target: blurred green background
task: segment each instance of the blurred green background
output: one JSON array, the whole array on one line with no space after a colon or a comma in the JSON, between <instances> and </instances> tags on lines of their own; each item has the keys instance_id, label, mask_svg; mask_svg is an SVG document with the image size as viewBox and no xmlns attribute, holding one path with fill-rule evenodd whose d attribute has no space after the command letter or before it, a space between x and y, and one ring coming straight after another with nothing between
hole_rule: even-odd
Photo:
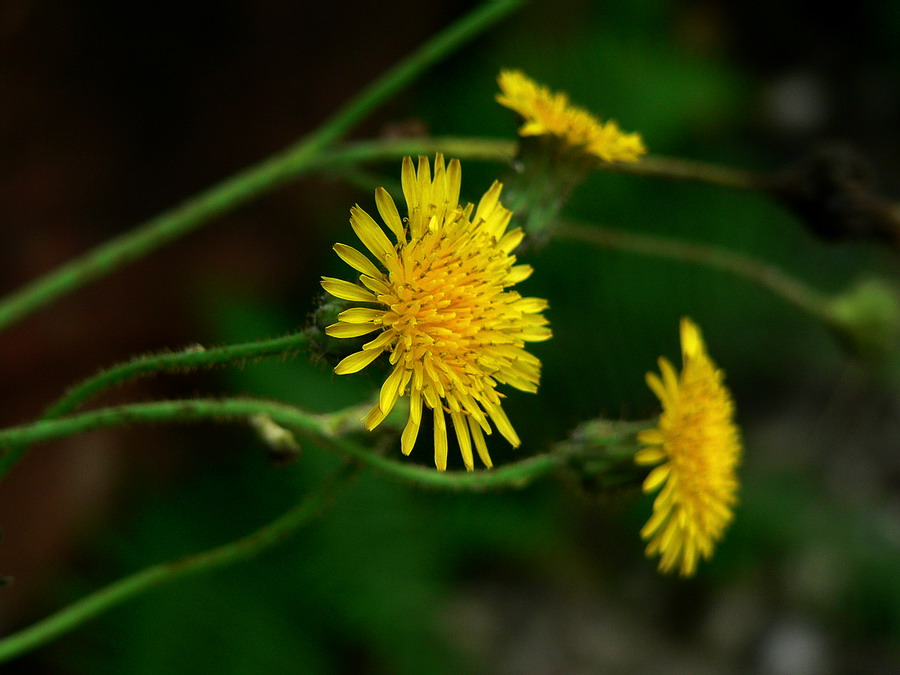
<instances>
[{"instance_id":1,"label":"blurred green background","mask_svg":"<svg viewBox=\"0 0 900 675\"><path fill-rule=\"evenodd\" d=\"M733 390L747 447L737 519L711 561L690 581L659 577L637 534L651 507L637 491L594 495L564 477L522 491L480 497L413 490L367 472L317 522L257 560L149 593L8 667L11 673L589 673L606 672L895 673L900 645L900 410L896 371L854 363L821 325L753 285L701 267L557 241L522 258L537 269L522 291L549 299L554 340L533 347L545 366L539 395L509 393L507 412L525 443L517 452L491 439L495 464L540 451L588 417L647 418L659 410L642 377L660 354L678 360L678 317L694 317ZM1 71L11 91L0 115L7 227L2 228L2 289L14 287L300 137L371 80L473 5L452 2L319 5L228 0L212 11L169 1L150 5L22 1L0 9ZM401 133L513 137L513 114L492 101L500 68L518 68L627 130L640 131L651 152L765 171L779 169L825 138L854 143L879 171L885 195L897 197L900 15L888 1L829 10L818 4L559 0L531 3L431 71L356 129L356 138ZM337 458L307 442L296 465L273 468L250 429L227 426L102 432L37 448L0 489L0 573L16 576L15 586L0 590L0 629L12 631L131 571L237 538L276 516L337 465ZM325 176L290 185L0 335L6 425L30 420L66 386L132 354L193 343L216 344L276 335L302 326L320 298L319 275L348 276L330 248L334 241L353 242L347 215L353 202L374 213L373 194ZM897 255L875 243L822 243L782 208L753 193L597 173L576 191L565 213L606 226L724 245L774 263L825 292L840 292L858 278L877 275L896 281ZM103 400L247 393L327 411L363 400L382 380L377 368L338 379L327 366L297 358L130 385ZM505 166L463 163L463 197L474 202ZM389 185L399 179L399 161L374 167ZM423 438L410 460L431 465L430 449Z\"/></svg>"}]
</instances>

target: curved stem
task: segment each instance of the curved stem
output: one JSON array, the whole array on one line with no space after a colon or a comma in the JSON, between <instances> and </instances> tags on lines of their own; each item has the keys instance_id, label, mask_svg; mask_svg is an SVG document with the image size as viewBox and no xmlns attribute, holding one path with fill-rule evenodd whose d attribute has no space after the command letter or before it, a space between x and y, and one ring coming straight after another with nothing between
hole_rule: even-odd
<instances>
[{"instance_id":1,"label":"curved stem","mask_svg":"<svg viewBox=\"0 0 900 675\"><path fill-rule=\"evenodd\" d=\"M7 430L0 432L0 446L12 439L18 442L36 442L97 428L133 422L185 421L214 418L248 418L263 412L279 423L323 435L341 452L389 475L420 486L459 491L479 491L502 488L520 488L565 466L582 464L586 476L597 477L625 463L633 469L634 434L649 425L644 422L612 422L597 420L582 425L570 438L555 445L553 452L532 457L497 469L472 473L446 472L405 464L379 456L346 439L331 435L330 421L285 405L253 400L194 400L124 406ZM152 566L97 591L31 626L0 640L0 662L4 662L29 651L81 625L97 615L145 592L187 576L219 568L247 559L276 544L318 515L338 490L347 485L354 468L348 464L333 479L310 494L297 506L252 534L225 545L172 562Z\"/></svg>"},{"instance_id":2,"label":"curved stem","mask_svg":"<svg viewBox=\"0 0 900 675\"><path fill-rule=\"evenodd\" d=\"M97 410L52 420L45 420L0 431L0 448L8 448L51 440L97 429L130 425L181 422L249 420L261 414L267 415L277 424L323 440L335 451L402 481L428 487L457 491L478 491L524 486L556 469L570 459L566 453L542 454L488 471L472 472L438 472L431 468L383 457L355 442L336 434L335 427L326 416L311 414L289 405L257 399L187 399L124 405Z\"/></svg>"},{"instance_id":3,"label":"curved stem","mask_svg":"<svg viewBox=\"0 0 900 675\"><path fill-rule=\"evenodd\" d=\"M502 488L520 488L567 465L583 462L589 474L596 476L623 461L632 466L634 432L646 423L611 423L599 421L581 427L572 438L556 445L553 452L536 456L493 470L473 473L441 472L384 458L344 438L333 435L333 426L326 416L311 415L289 406L262 401L261 400L190 400L128 405L0 431L0 446L9 443L31 443L98 428L130 423L245 418L265 414L278 423L321 436L341 452L391 476L420 486L459 491L479 491ZM81 625L97 615L145 592L187 576L226 566L247 559L276 544L313 519L348 482L354 470L349 463L333 479L310 494L297 506L252 534L225 545L169 563L154 565L99 590L31 626L0 640L0 663L23 654ZM590 469L591 461L599 461L599 468Z\"/></svg>"},{"instance_id":4,"label":"curved stem","mask_svg":"<svg viewBox=\"0 0 900 675\"><path fill-rule=\"evenodd\" d=\"M651 155L636 162L599 163L593 167L599 171L694 182L699 182L721 187L754 191L768 191L772 182L768 175L724 166L683 159Z\"/></svg>"},{"instance_id":5,"label":"curved stem","mask_svg":"<svg viewBox=\"0 0 900 675\"><path fill-rule=\"evenodd\" d=\"M409 137L368 140L347 143L330 150L309 164L311 169L322 170L333 168L339 168L364 162L392 159L400 159L407 156L432 155L438 152L453 158L477 161L508 162L515 158L518 145L517 141L503 138L439 137Z\"/></svg>"},{"instance_id":6,"label":"curved stem","mask_svg":"<svg viewBox=\"0 0 900 675\"><path fill-rule=\"evenodd\" d=\"M147 221L132 231L114 238L13 292L0 301L0 331L59 298L125 265L198 228L216 216L276 187L308 168L319 153L343 134L371 110L405 86L426 70L520 5L522 0L504 0L484 3L440 33L373 83L317 130L294 145L264 161L239 173L178 206Z\"/></svg>"},{"instance_id":7,"label":"curved stem","mask_svg":"<svg viewBox=\"0 0 900 675\"><path fill-rule=\"evenodd\" d=\"M250 558L282 541L319 515L340 489L345 488L356 471L348 465L339 470L332 478L309 494L296 506L271 522L247 536L216 548L171 562L154 565L100 589L66 607L54 614L0 640L0 662L6 662L56 638L61 635L78 627L101 613L150 590L189 576L228 566Z\"/></svg>"},{"instance_id":8,"label":"curved stem","mask_svg":"<svg viewBox=\"0 0 900 675\"><path fill-rule=\"evenodd\" d=\"M556 236L608 248L704 265L753 282L800 309L820 319L830 320L830 301L827 295L806 285L771 265L755 258L716 246L686 242L657 236L625 232L603 227L579 225L568 222L560 222L554 231Z\"/></svg>"},{"instance_id":9,"label":"curved stem","mask_svg":"<svg viewBox=\"0 0 900 675\"><path fill-rule=\"evenodd\" d=\"M428 69L519 7L524 0L493 0L483 3L436 35L425 44L379 78L355 97L315 134L315 140L319 147L329 144L345 133L371 110L407 85Z\"/></svg>"},{"instance_id":10,"label":"curved stem","mask_svg":"<svg viewBox=\"0 0 900 675\"><path fill-rule=\"evenodd\" d=\"M274 355L287 355L303 349L308 342L307 333L298 332L279 337L206 349L199 345L179 352L170 352L137 357L125 363L119 364L97 374L71 389L45 412L43 419L53 419L72 411L101 391L131 379L163 372L186 372L194 369L232 363Z\"/></svg>"},{"instance_id":11,"label":"curved stem","mask_svg":"<svg viewBox=\"0 0 900 675\"><path fill-rule=\"evenodd\" d=\"M504 138L430 137L412 137L370 140L349 143L335 149L310 163L311 168L326 168L369 161L420 155L428 155L438 152L461 159L506 162L513 160L518 150L518 141ZM704 183L715 186L753 191L768 191L772 180L768 175L719 165L677 158L652 155L635 162L598 162L591 167L595 171L679 181Z\"/></svg>"},{"instance_id":12,"label":"curved stem","mask_svg":"<svg viewBox=\"0 0 900 675\"><path fill-rule=\"evenodd\" d=\"M211 221L215 217L306 173L345 166L360 162L431 154L439 152L462 159L507 162L514 158L517 144L509 139L433 138L383 139L353 143L325 153L314 135L295 146L239 173L177 207L145 222L133 231L107 241L83 256L63 265L0 299L0 331L59 298L144 256ZM606 163L596 165L595 170L648 177L701 182L724 187L751 190L766 190L767 182L761 175L726 167L672 158L649 157L637 163Z\"/></svg>"},{"instance_id":13,"label":"curved stem","mask_svg":"<svg viewBox=\"0 0 900 675\"><path fill-rule=\"evenodd\" d=\"M284 355L297 351L306 345L308 338L305 333L294 333L281 337L208 349L197 347L178 352L155 354L136 358L103 371L74 387L45 411L42 420L54 419L70 412L101 391L128 380L165 371L187 371L198 368L209 367L277 354ZM28 449L28 444L12 444L4 455L0 456L0 480L18 462Z\"/></svg>"}]
</instances>

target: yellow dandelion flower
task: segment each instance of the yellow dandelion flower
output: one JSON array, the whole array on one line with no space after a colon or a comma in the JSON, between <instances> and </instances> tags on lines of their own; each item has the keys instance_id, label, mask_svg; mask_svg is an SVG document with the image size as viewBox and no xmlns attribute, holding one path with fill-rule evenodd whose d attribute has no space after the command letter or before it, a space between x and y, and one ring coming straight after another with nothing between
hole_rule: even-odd
<instances>
[{"instance_id":1,"label":"yellow dandelion flower","mask_svg":"<svg viewBox=\"0 0 900 675\"><path fill-rule=\"evenodd\" d=\"M447 414L452 422L466 469L474 470L472 444L485 465L492 466L483 434L491 434L490 421L515 448L521 442L502 408L497 384L506 384L529 393L538 390L541 362L523 348L526 342L548 340L552 334L542 313L548 303L542 299L526 297L507 289L530 276L533 268L517 263L512 252L525 237L520 228L507 231L512 213L499 202L502 185L495 181L476 206L458 204L462 172L456 159L445 168L443 156L436 155L433 178L428 159L420 156L417 172L410 157L403 160L401 180L409 217L402 219L391 196L381 187L375 193L377 210L397 242L393 245L381 227L357 205L351 211L350 226L380 266L355 248L339 243L333 247L340 258L360 273L359 284L323 276L322 285L330 294L345 300L372 305L350 308L338 315L338 322L325 329L333 337L356 337L379 331L377 336L334 367L337 375L360 371L386 351L393 369L381 388L379 400L364 421L370 431L382 421L401 396L409 396L409 417L401 438L401 451L408 456L416 441L424 407L433 410L435 461L438 470L446 470L448 449Z\"/></svg>"},{"instance_id":2,"label":"yellow dandelion flower","mask_svg":"<svg viewBox=\"0 0 900 675\"><path fill-rule=\"evenodd\" d=\"M647 152L639 133L623 133L614 121L601 122L588 111L569 102L567 94L560 92L555 93L535 82L519 70L503 70L497 79L502 92L495 97L499 103L519 113L525 120L519 131L520 136L552 135L560 138L568 145L578 148L605 161L636 161Z\"/></svg>"},{"instance_id":3,"label":"yellow dandelion flower","mask_svg":"<svg viewBox=\"0 0 900 675\"><path fill-rule=\"evenodd\" d=\"M677 568L681 576L693 576L700 558L709 559L731 521L739 484L735 473L742 451L731 395L723 382L723 373L708 356L699 328L689 319L683 318L680 325L683 365L680 377L666 358L658 359L662 378L653 373L647 373L647 383L661 401L663 409L657 428L641 432L637 439L647 446L635 454L635 461L641 465L656 465L642 484L645 493L660 491L654 502L652 515L641 531L642 538L649 541L646 551L647 556L660 555L659 570L667 573Z\"/></svg>"}]
</instances>

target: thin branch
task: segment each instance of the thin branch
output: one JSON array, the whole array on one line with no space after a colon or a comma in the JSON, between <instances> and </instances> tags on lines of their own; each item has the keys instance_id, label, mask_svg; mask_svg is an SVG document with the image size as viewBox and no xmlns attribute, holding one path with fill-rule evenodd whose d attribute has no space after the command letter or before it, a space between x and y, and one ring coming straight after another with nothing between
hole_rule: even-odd
<instances>
[{"instance_id":1,"label":"thin branch","mask_svg":"<svg viewBox=\"0 0 900 675\"><path fill-rule=\"evenodd\" d=\"M322 150L336 140L375 107L403 88L432 66L518 7L521 0L485 2L437 35L378 79L316 131L280 153L225 180L184 203L149 220L132 231L109 240L82 256L67 263L0 299L0 331L63 296L197 229L217 216L277 187L307 169Z\"/></svg>"},{"instance_id":2,"label":"thin branch","mask_svg":"<svg viewBox=\"0 0 900 675\"><path fill-rule=\"evenodd\" d=\"M6 662L32 650L82 625L96 616L155 588L166 585L186 577L221 568L249 559L281 542L318 516L327 507L338 491L347 486L356 470L348 464L338 471L334 476L305 497L298 505L249 535L219 547L170 562L154 565L100 589L30 626L0 640L0 662Z\"/></svg>"},{"instance_id":3,"label":"thin branch","mask_svg":"<svg viewBox=\"0 0 900 675\"><path fill-rule=\"evenodd\" d=\"M662 237L621 231L604 227L582 225L569 222L560 222L553 232L561 238L588 243L601 247L699 264L726 272L734 276L746 279L758 285L798 308L820 319L831 321L830 298L825 294L810 287L775 267L763 261L722 247L688 242Z\"/></svg>"},{"instance_id":4,"label":"thin branch","mask_svg":"<svg viewBox=\"0 0 900 675\"><path fill-rule=\"evenodd\" d=\"M426 487L456 491L478 491L524 486L551 472L567 460L566 454L542 454L489 471L475 472L438 472L431 468L380 456L350 439L336 435L334 423L325 415L315 415L285 404L262 400L237 398L233 399L191 399L131 404L101 409L52 420L45 420L0 431L0 447L8 449L22 444L29 445L99 429L137 424L157 424L179 422L215 421L220 422L247 421L261 414L267 415L277 424L323 441L334 451L402 481Z\"/></svg>"},{"instance_id":5,"label":"thin branch","mask_svg":"<svg viewBox=\"0 0 900 675\"><path fill-rule=\"evenodd\" d=\"M669 180L704 183L715 186L752 191L768 191L771 180L768 175L719 165L684 159L650 155L637 162L606 162L595 165L595 170L647 177L663 178Z\"/></svg>"},{"instance_id":6,"label":"thin branch","mask_svg":"<svg viewBox=\"0 0 900 675\"><path fill-rule=\"evenodd\" d=\"M465 160L507 163L515 158L518 145L517 141L505 138L441 137L422 137L385 138L357 141L340 145L328 150L310 163L310 170L342 169L366 162L400 159L407 156L431 155L441 153L447 156Z\"/></svg>"},{"instance_id":7,"label":"thin branch","mask_svg":"<svg viewBox=\"0 0 900 675\"><path fill-rule=\"evenodd\" d=\"M305 332L297 332L279 337L206 349L199 345L177 352L168 352L141 356L103 371L76 386L46 411L43 418L50 419L59 417L77 408L101 391L126 381L163 372L186 372L200 368L207 368L220 365L237 363L269 356L294 354L307 346L309 339Z\"/></svg>"},{"instance_id":8,"label":"thin branch","mask_svg":"<svg viewBox=\"0 0 900 675\"><path fill-rule=\"evenodd\" d=\"M603 477L613 472L616 479L611 485L618 486L640 478L632 459L636 448L635 434L649 425L644 422L613 422L594 420L577 428L570 438L556 444L551 452L525 459L494 470L475 472L441 472L384 458L344 438L331 435L334 422L323 415L311 415L286 405L248 399L215 401L199 400L129 405L0 431L0 446L9 442L36 442L98 428L138 422L193 421L204 419L246 419L262 413L268 415L277 423L324 436L340 452L393 477L421 487L478 492L490 489L517 489L564 467L572 467L577 474L603 488ZM172 562L154 565L103 588L29 627L0 640L0 662L9 661L80 626L101 613L153 589L192 575L214 570L248 559L280 542L316 517L329 503L337 492L348 484L357 462L346 465L330 480L305 497L299 505L253 533L228 544Z\"/></svg>"},{"instance_id":9,"label":"thin branch","mask_svg":"<svg viewBox=\"0 0 900 675\"><path fill-rule=\"evenodd\" d=\"M307 345L308 339L306 333L294 333L281 337L206 349L201 347L189 348L183 351L148 355L136 358L103 371L74 387L45 411L42 420L55 419L72 411L103 390L132 379L149 376L161 372L184 372L199 368L210 367L273 355L286 355L297 351ZM0 480L4 477L14 464L18 462L28 449L28 444L13 444L5 454L0 457Z\"/></svg>"}]
</instances>

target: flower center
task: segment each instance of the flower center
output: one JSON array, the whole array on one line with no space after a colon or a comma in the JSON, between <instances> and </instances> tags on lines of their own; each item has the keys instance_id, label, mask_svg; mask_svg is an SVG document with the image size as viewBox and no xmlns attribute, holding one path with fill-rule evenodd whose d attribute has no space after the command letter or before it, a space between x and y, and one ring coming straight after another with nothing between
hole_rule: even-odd
<instances>
[{"instance_id":1,"label":"flower center","mask_svg":"<svg viewBox=\"0 0 900 675\"><path fill-rule=\"evenodd\" d=\"M402 359L405 367L410 370L422 363L429 380L440 382L441 388L461 387L471 393L493 384L487 375L498 368L484 348L499 343L497 331L501 326L505 296L502 281L510 265L508 256L496 254L486 235L472 237L470 222L458 221L453 228L458 236L432 231L400 248L398 264L391 269L387 280L392 293L378 298L389 308L383 319L385 329L395 332L394 352L391 359L395 363Z\"/></svg>"},{"instance_id":2,"label":"flower center","mask_svg":"<svg viewBox=\"0 0 900 675\"><path fill-rule=\"evenodd\" d=\"M672 411L667 436L667 445L674 473L678 478L679 503L702 533L720 516L710 512L712 502L728 504L732 501L729 497L734 488L731 473L731 461L735 445L733 427L729 421L730 409L728 402L710 383L713 375L710 371L702 378L682 383L681 399L678 408Z\"/></svg>"}]
</instances>

